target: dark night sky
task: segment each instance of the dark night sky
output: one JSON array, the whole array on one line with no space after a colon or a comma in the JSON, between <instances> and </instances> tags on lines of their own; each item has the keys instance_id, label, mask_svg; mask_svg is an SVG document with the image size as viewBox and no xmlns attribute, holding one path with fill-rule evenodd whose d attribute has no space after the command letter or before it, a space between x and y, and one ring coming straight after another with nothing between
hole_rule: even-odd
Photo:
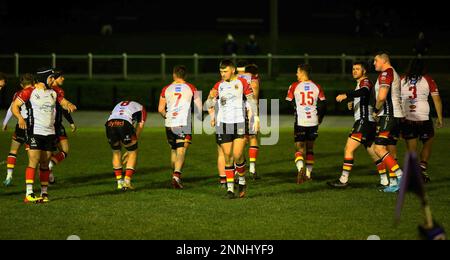
<instances>
[{"instance_id":1,"label":"dark night sky","mask_svg":"<svg viewBox=\"0 0 450 260\"><path fill-rule=\"evenodd\" d=\"M0 15L2 23L8 29L32 28L36 31L51 27L55 29L76 32L89 32L104 22L112 22L123 32L144 32L162 30L214 30L224 25L217 23L217 18L252 18L262 20L262 24L251 24L247 25L263 31L268 31L269 5L269 0L223 1L143 1L133 0L111 1L26 1L2 0ZM389 19L405 30L412 27L423 27L437 29L448 29L450 24L446 20L445 10L438 1L427 1L426 5L419 6L406 1L343 1L329 0L297 1L279 0L280 31L284 32L297 31L301 26L304 31L329 32L349 31L346 25L353 23L355 9L359 8L365 12L370 10L371 14L369 20L373 23L381 23L383 19Z\"/></svg>"},{"instance_id":2,"label":"dark night sky","mask_svg":"<svg viewBox=\"0 0 450 260\"><path fill-rule=\"evenodd\" d=\"M0 53L26 52L30 53L51 52L74 53L84 53L89 50L95 52L103 51L107 53L128 52L156 53L165 52L189 53L198 51L202 53L220 53L220 47L211 47L203 44L199 51L195 39L212 42L210 45L219 46L227 33L232 32L241 42L251 33L255 33L267 52L269 43L270 13L269 0L221 1L145 1L139 0L103 1L56 1L52 0L26 2L14 0L0 0ZM442 6L442 2L430 0L425 5L418 5L411 1L396 1L352 0L348 1L326 0L301 1L279 0L279 23L280 39L287 43L294 36L293 48L285 48L286 53L297 52L295 45L316 53L334 53L338 52L363 53L374 46L363 46L353 35L356 23L355 14L356 9L362 10L363 36L369 39L378 37L378 32L384 32L384 38L403 38L407 45L405 53L409 51L411 43L417 36L419 31L425 31L428 37L442 46L434 48L437 54L445 51L450 32L450 24L447 20L446 8ZM306 35L312 39L336 36L353 41L353 45L343 43L339 46L330 45L330 48L316 49L301 45L300 35ZM192 43L183 49L167 47L166 43L178 35L178 41L195 34L204 38L192 38ZM114 29L114 40L98 39L103 24L111 24ZM33 45L27 44L32 37L38 37L40 41L34 41ZM136 43L127 39L132 37L138 37ZM390 25L387 30L384 26L385 22Z\"/></svg>"}]
</instances>

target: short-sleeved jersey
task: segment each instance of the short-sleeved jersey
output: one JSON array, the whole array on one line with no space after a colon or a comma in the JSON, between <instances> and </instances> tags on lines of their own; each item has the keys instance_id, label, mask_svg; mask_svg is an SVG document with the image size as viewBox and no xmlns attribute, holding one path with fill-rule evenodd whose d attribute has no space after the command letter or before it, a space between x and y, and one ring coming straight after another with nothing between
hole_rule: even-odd
<instances>
[{"instance_id":1,"label":"short-sleeved jersey","mask_svg":"<svg viewBox=\"0 0 450 260\"><path fill-rule=\"evenodd\" d=\"M396 118L404 118L404 115L402 107L401 94L400 77L397 73L393 68L390 68L385 71L381 72L377 80L375 87L375 98L378 99L379 90L381 86L389 87L389 92L385 103L383 108L379 115L380 116L393 116Z\"/></svg>"},{"instance_id":2,"label":"short-sleeved jersey","mask_svg":"<svg viewBox=\"0 0 450 260\"><path fill-rule=\"evenodd\" d=\"M218 107L217 124L222 123L231 124L240 123L244 123L245 119L244 104L246 97L253 94L253 91L250 85L245 80L240 78L235 79L230 81L221 81L215 84L214 89L218 91L219 94L218 99Z\"/></svg>"},{"instance_id":3,"label":"short-sleeved jersey","mask_svg":"<svg viewBox=\"0 0 450 260\"><path fill-rule=\"evenodd\" d=\"M316 84L311 81L307 81L303 82L297 82L292 84L289 89L287 94L286 101L293 101L295 98L296 110L296 121L298 126L311 127L319 125L318 106L318 101L325 101L326 99L325 95L320 85Z\"/></svg>"},{"instance_id":4,"label":"short-sleeved jersey","mask_svg":"<svg viewBox=\"0 0 450 260\"><path fill-rule=\"evenodd\" d=\"M357 84L355 91L365 88L369 91L367 91L368 94L364 96L354 98L354 113L355 121L362 120L373 122L375 122L372 115L373 109L373 108L370 104L370 96L372 92L373 86L372 82L367 78L362 80Z\"/></svg>"},{"instance_id":5,"label":"short-sleeved jersey","mask_svg":"<svg viewBox=\"0 0 450 260\"><path fill-rule=\"evenodd\" d=\"M28 113L25 102L20 108L20 112L22 117L25 119L29 118L28 117ZM13 103L16 100L22 90L18 91L14 94L12 101Z\"/></svg>"},{"instance_id":6,"label":"short-sleeved jersey","mask_svg":"<svg viewBox=\"0 0 450 260\"><path fill-rule=\"evenodd\" d=\"M246 74L240 74L236 75L238 76L238 78L244 79L247 83L247 84L251 85L252 79L252 75L248 73L244 73Z\"/></svg>"},{"instance_id":7,"label":"short-sleeved jersey","mask_svg":"<svg viewBox=\"0 0 450 260\"><path fill-rule=\"evenodd\" d=\"M189 126L191 119L191 105L194 97L198 94L195 86L191 84L187 83L174 83L162 89L161 97L166 99L166 108L167 112L166 116L165 125L167 127L178 127Z\"/></svg>"},{"instance_id":8,"label":"short-sleeved jersey","mask_svg":"<svg viewBox=\"0 0 450 260\"><path fill-rule=\"evenodd\" d=\"M62 125L63 117L63 109L59 103L57 103L55 109L56 113L55 118L55 124L56 126L60 126ZM54 86L52 87L57 93L61 93L64 97L65 95L65 93L63 89L58 86Z\"/></svg>"},{"instance_id":9,"label":"short-sleeved jersey","mask_svg":"<svg viewBox=\"0 0 450 260\"><path fill-rule=\"evenodd\" d=\"M138 103L133 101L122 101L116 105L109 118L108 121L113 120L123 120L127 121L131 124L137 123L141 123L143 124L145 123L147 118L147 114L145 108L145 107Z\"/></svg>"},{"instance_id":10,"label":"short-sleeved jersey","mask_svg":"<svg viewBox=\"0 0 450 260\"><path fill-rule=\"evenodd\" d=\"M418 79L414 78L407 80L404 77L401 81L401 90L403 105L404 110L406 119L413 121L428 121L430 113L429 97L430 95L435 96L439 95L439 91L437 86L434 80L430 76L426 75Z\"/></svg>"},{"instance_id":11,"label":"short-sleeved jersey","mask_svg":"<svg viewBox=\"0 0 450 260\"><path fill-rule=\"evenodd\" d=\"M35 135L47 136L55 134L55 129L54 125L55 121L55 111L56 103L60 103L64 98L64 93L58 92L52 89L38 89L33 87L22 90L18 95L17 99L26 104L28 115L27 121L28 129L30 134Z\"/></svg>"}]
</instances>

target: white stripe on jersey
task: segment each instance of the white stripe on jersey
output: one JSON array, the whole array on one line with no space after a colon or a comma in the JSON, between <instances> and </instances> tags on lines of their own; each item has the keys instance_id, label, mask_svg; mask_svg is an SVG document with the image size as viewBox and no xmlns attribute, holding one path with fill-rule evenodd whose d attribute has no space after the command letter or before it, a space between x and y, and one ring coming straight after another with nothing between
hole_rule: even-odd
<instances>
[{"instance_id":1,"label":"white stripe on jersey","mask_svg":"<svg viewBox=\"0 0 450 260\"><path fill-rule=\"evenodd\" d=\"M250 85L243 79L238 78L229 82L225 81L222 81L216 84L215 88L219 93L218 107L217 124L223 123L230 124L243 123L245 122L244 103L245 96L247 96L253 93Z\"/></svg>"},{"instance_id":2,"label":"white stripe on jersey","mask_svg":"<svg viewBox=\"0 0 450 260\"><path fill-rule=\"evenodd\" d=\"M134 122L133 121L133 115L136 113L141 112L145 113L144 111L144 107L140 104L136 102L132 101L123 101L116 105L109 118L108 121L113 120L123 120L127 121L131 124L136 123ZM145 121L144 114L142 116L142 121L137 123L141 123Z\"/></svg>"},{"instance_id":3,"label":"white stripe on jersey","mask_svg":"<svg viewBox=\"0 0 450 260\"><path fill-rule=\"evenodd\" d=\"M319 100L323 101L325 100L325 96L320 86L311 81L307 81L303 82L297 82L292 85L289 89L288 94L286 100L291 101L295 100L296 105L297 121L297 125L305 127L311 127L319 125L319 121L317 105Z\"/></svg>"},{"instance_id":4,"label":"white stripe on jersey","mask_svg":"<svg viewBox=\"0 0 450 260\"><path fill-rule=\"evenodd\" d=\"M407 120L416 121L429 121L430 110L429 97L431 95L439 95L439 92L435 83L429 76L423 76L420 80L412 79L407 82L405 78L401 82L401 91L403 103L403 107L405 114Z\"/></svg>"},{"instance_id":5,"label":"white stripe on jersey","mask_svg":"<svg viewBox=\"0 0 450 260\"><path fill-rule=\"evenodd\" d=\"M161 96L166 99L166 107L167 111L165 123L165 127L179 127L188 126L190 120L191 110L191 106L194 95L197 90L193 85L186 83L174 83L163 89Z\"/></svg>"}]
</instances>

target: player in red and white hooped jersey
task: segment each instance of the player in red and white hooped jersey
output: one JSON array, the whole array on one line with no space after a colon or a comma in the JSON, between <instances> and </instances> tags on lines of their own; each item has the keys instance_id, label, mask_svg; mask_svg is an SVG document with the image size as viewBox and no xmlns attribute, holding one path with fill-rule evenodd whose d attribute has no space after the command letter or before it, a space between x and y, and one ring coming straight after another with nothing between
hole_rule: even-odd
<instances>
[{"instance_id":1,"label":"player in red and white hooped jersey","mask_svg":"<svg viewBox=\"0 0 450 260\"><path fill-rule=\"evenodd\" d=\"M294 131L296 148L295 161L298 170L297 183L301 184L311 179L314 163L314 143L318 136L318 129L323 119L326 112L326 98L321 86L310 80L310 75L311 67L307 64L300 64L297 69L297 77L298 81L292 84L289 88L287 95L286 100L290 102L294 101L295 111L295 122Z\"/></svg>"},{"instance_id":2,"label":"player in red and white hooped jersey","mask_svg":"<svg viewBox=\"0 0 450 260\"><path fill-rule=\"evenodd\" d=\"M136 167L138 152L138 140L144 127L147 117L147 113L145 107L137 102L133 101L121 101L114 108L105 125L107 138L112 150L112 159L114 172L117 182L117 189L125 191L134 189L131 184L131 180L136 171ZM122 158L122 146L124 146L127 151ZM126 164L125 176L123 173L123 164Z\"/></svg>"},{"instance_id":3,"label":"player in red and white hooped jersey","mask_svg":"<svg viewBox=\"0 0 450 260\"><path fill-rule=\"evenodd\" d=\"M220 146L225 157L225 170L227 181L227 195L230 199L235 198L234 187L234 182L235 170L239 176L239 197L242 198L246 196L246 181L245 177L246 171L246 163L244 154L245 144L245 100L249 102L251 113L255 115L254 120L253 131L259 132L259 118L257 102L254 96L251 86L244 80L237 77L236 72L236 67L232 61L228 60L223 60L220 65L220 71L222 78L221 82L216 83L209 96L206 105L208 109L215 107L217 101L218 102L216 124L216 141Z\"/></svg>"},{"instance_id":4,"label":"player in red and white hooped jersey","mask_svg":"<svg viewBox=\"0 0 450 260\"><path fill-rule=\"evenodd\" d=\"M409 152L417 152L417 138L423 142L423 148L420 154L422 175L426 183L429 182L430 178L427 172L429 158L430 158L435 133L432 119L430 117L430 112L429 95L432 97L438 118L437 117L436 128L443 128L442 101L440 97L438 88L435 82L426 72L424 61L421 59L415 59L411 61L408 71L401 81L401 90L405 120L402 124L401 128L403 137L406 141Z\"/></svg>"},{"instance_id":5,"label":"player in red and white hooped jersey","mask_svg":"<svg viewBox=\"0 0 450 260\"><path fill-rule=\"evenodd\" d=\"M7 176L3 184L7 187L12 184L13 176L14 169L16 164L17 156L18 151L21 147L26 141L26 135L25 130L21 129L18 124L16 124L15 131L12 137L11 145L9 154L6 161L7 163ZM13 104L17 97L23 89L26 89L34 86L34 78L32 74L26 73L20 77L20 84L22 89L16 92L13 97L10 108L8 109L7 114L3 122L3 131L7 131L7 126L9 121L13 116L11 108ZM27 109L24 103L20 109L23 118L25 119L28 117L27 113Z\"/></svg>"},{"instance_id":6,"label":"player in red and white hooped jersey","mask_svg":"<svg viewBox=\"0 0 450 260\"><path fill-rule=\"evenodd\" d=\"M182 65L173 67L173 83L163 88L160 98L158 111L165 120L166 134L168 142L171 148L172 185L176 189L183 189L182 178L181 178L187 150L192 141L192 122L191 105L193 101L196 106L196 114L202 115L202 101L196 87L186 81L187 74L187 70L185 66Z\"/></svg>"},{"instance_id":7,"label":"player in red and white hooped jersey","mask_svg":"<svg viewBox=\"0 0 450 260\"><path fill-rule=\"evenodd\" d=\"M377 123L377 135L375 141L374 151L382 161L389 171L389 186L383 189L384 192L393 193L398 192L400 185L400 181L403 173L398 164L396 157L396 147L400 132L400 122L404 117L401 99L401 94L400 77L392 66L389 54L385 52L379 52L374 59L375 70L380 73L375 86L375 103L373 116Z\"/></svg>"},{"instance_id":8,"label":"player in red and white hooped jersey","mask_svg":"<svg viewBox=\"0 0 450 260\"><path fill-rule=\"evenodd\" d=\"M29 163L26 172L26 176L27 190L25 200L26 203L49 202L48 191L48 185L50 172L48 167L50 158L53 152L56 148L55 123L55 108L57 102L65 109L72 113L77 107L64 98L64 93L55 91L51 87L54 80L54 73L53 69L42 69L37 72L36 81L38 82L33 87L25 89L18 95L12 106L12 111L14 115L18 120L19 128L26 129ZM40 165L41 197L37 197L34 193L33 188L35 173L38 165ZM21 113L20 109L25 103L28 111L28 117L26 122Z\"/></svg>"}]
</instances>

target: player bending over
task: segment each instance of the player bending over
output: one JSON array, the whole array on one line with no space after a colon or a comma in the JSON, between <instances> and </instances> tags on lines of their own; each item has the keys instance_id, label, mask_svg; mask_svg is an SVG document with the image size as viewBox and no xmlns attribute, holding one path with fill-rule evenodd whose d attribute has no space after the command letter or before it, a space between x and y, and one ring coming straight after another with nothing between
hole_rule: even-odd
<instances>
[{"instance_id":1,"label":"player bending over","mask_svg":"<svg viewBox=\"0 0 450 260\"><path fill-rule=\"evenodd\" d=\"M125 191L134 189L130 182L135 173L138 151L138 140L144 127L147 116L145 108L139 103L132 101L121 101L113 110L106 124L105 124L108 141L112 149L112 163L117 182L117 189ZM122 155L122 145L127 150L126 155L126 166L125 175L123 174Z\"/></svg>"}]
</instances>

